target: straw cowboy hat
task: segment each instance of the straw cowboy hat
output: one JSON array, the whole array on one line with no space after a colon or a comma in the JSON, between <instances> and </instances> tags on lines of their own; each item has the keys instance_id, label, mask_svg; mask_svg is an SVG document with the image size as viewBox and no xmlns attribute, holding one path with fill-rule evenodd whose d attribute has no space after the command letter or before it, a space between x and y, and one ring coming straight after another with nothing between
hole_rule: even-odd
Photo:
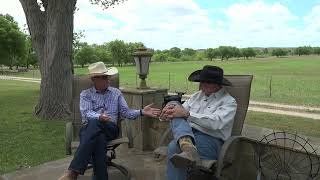
<instances>
[{"instance_id":1,"label":"straw cowboy hat","mask_svg":"<svg viewBox=\"0 0 320 180\"><path fill-rule=\"evenodd\" d=\"M189 75L188 80L194 82L206 82L218 84L227 86L231 86L232 84L231 82L223 77L223 69L220 68L220 67L208 65L205 65L202 70L199 70L195 71Z\"/></svg>"},{"instance_id":2,"label":"straw cowboy hat","mask_svg":"<svg viewBox=\"0 0 320 180\"><path fill-rule=\"evenodd\" d=\"M88 68L89 72L89 76L91 77L100 76L109 76L114 75L118 73L118 69L116 67L112 67L106 68L105 64L102 62L95 62L97 63L90 64Z\"/></svg>"}]
</instances>

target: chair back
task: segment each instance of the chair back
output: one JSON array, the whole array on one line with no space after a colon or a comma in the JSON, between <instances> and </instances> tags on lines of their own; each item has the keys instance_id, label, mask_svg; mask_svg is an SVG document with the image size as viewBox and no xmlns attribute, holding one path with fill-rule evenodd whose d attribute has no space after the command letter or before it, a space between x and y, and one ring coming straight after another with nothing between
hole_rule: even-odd
<instances>
[{"instance_id":1,"label":"chair back","mask_svg":"<svg viewBox=\"0 0 320 180\"><path fill-rule=\"evenodd\" d=\"M237 109L236 114L234 120L232 132L232 136L236 136L241 135L243 127L244 121L245 120L249 104L250 95L252 79L253 79L253 75L225 75L224 77L229 80L232 84L232 86L225 86L226 90L228 91L230 95L234 97L237 103Z\"/></svg>"},{"instance_id":2,"label":"chair back","mask_svg":"<svg viewBox=\"0 0 320 180\"><path fill-rule=\"evenodd\" d=\"M93 86L93 84L89 76L84 75L82 76L78 76L74 75L72 81L72 102L71 107L72 111L73 137L74 139L78 139L79 131L81 127L82 121L82 119L80 111L80 95L81 91L89 88ZM110 86L117 88L119 88L119 75L117 74L110 77Z\"/></svg>"}]
</instances>

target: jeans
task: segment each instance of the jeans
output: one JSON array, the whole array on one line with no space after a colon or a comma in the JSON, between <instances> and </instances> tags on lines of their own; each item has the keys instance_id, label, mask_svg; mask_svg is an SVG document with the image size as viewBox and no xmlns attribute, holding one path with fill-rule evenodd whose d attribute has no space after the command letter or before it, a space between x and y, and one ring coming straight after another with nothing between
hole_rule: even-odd
<instances>
[{"instance_id":1,"label":"jeans","mask_svg":"<svg viewBox=\"0 0 320 180\"><path fill-rule=\"evenodd\" d=\"M95 179L100 180L108 180L107 167L107 162L106 147L108 142L118 137L119 129L117 125L111 122L102 122L99 120L89 120L87 124L82 127L79 134L80 138L80 144L70 165L69 169L77 172L83 175L90 160L92 160L94 175Z\"/></svg>"},{"instance_id":2,"label":"jeans","mask_svg":"<svg viewBox=\"0 0 320 180\"><path fill-rule=\"evenodd\" d=\"M201 159L210 160L217 160L223 141L219 139L206 134L199 131L191 128L186 120L182 118L174 118L171 122L171 128L175 139L171 141L168 146L168 150L167 173L167 180L186 180L187 176L187 170L184 168L177 168L171 163L170 159L174 154L181 153L181 151L178 143L178 139L183 136L188 136L192 137L195 143L198 152Z\"/></svg>"}]
</instances>

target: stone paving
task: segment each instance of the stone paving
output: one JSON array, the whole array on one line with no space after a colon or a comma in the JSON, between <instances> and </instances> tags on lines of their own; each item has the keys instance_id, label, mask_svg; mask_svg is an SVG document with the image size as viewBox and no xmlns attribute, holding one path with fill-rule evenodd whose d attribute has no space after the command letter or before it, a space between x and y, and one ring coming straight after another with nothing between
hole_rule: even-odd
<instances>
[{"instance_id":1,"label":"stone paving","mask_svg":"<svg viewBox=\"0 0 320 180\"><path fill-rule=\"evenodd\" d=\"M162 157L159 161L154 160L154 154L151 152L143 152L136 149L129 149L125 146L117 148L117 160L116 162L130 168L132 175L132 180L161 180L165 179L166 163L165 157ZM63 174L67 168L72 158L73 157L69 157L55 161L49 162L38 166L20 170L6 174L0 176L0 180L57 180L59 176ZM250 138L260 140L263 136L273 132L271 129L261 128L253 126L245 125L243 131L243 135ZM117 170L109 168L109 175L110 179L115 180L120 180L124 179ZM320 146L320 138L309 138L312 145L318 150ZM81 180L87 180L91 179L92 170L88 170L85 175L78 178Z\"/></svg>"},{"instance_id":2,"label":"stone paving","mask_svg":"<svg viewBox=\"0 0 320 180\"><path fill-rule=\"evenodd\" d=\"M129 149L125 147L119 147L117 153L117 158L116 162L127 167L129 167L132 175L132 180L160 180L165 179L165 159L158 161L154 160L152 152L144 152L134 149ZM67 169L72 158L70 155L69 157L55 161L49 162L38 166L20 170L12 173L5 174L1 177L0 175L0 180L57 180ZM109 175L109 179L114 180L125 180L124 176L117 170L114 168L108 168ZM92 168L86 171L85 175L78 178L80 180L90 180L92 173Z\"/></svg>"}]
</instances>

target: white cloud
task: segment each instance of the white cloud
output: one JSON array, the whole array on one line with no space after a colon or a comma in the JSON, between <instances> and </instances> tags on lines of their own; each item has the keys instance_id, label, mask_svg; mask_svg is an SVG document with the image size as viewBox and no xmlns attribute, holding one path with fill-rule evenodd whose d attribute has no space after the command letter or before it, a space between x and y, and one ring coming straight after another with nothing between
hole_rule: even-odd
<instances>
[{"instance_id":1,"label":"white cloud","mask_svg":"<svg viewBox=\"0 0 320 180\"><path fill-rule=\"evenodd\" d=\"M130 0L106 10L96 5L91 5L89 0L78 0L77 5L80 10L76 12L74 26L76 31L85 30L85 41L99 44L116 39L121 39L128 42L141 41L151 48L159 49L170 48L176 46L182 48L187 47L196 48L202 48L215 47L221 45L230 45L239 47L258 46L264 47L275 46L292 46L309 45L320 46L317 40L320 36L320 5L315 7L304 17L297 17L284 5L278 2L272 3L267 3L264 1L240 1L222 9L207 9L202 8L192 0L175 1L169 0ZM10 1L0 0L0 4L5 4L5 6L0 6L0 13L9 13L18 21L21 28L25 22L25 17L21 6L18 0L14 0ZM207 1L211 4L215 1Z\"/></svg>"},{"instance_id":2,"label":"white cloud","mask_svg":"<svg viewBox=\"0 0 320 180\"><path fill-rule=\"evenodd\" d=\"M225 14L228 19L228 27L226 34L230 34L228 37L238 40L232 45L238 46L239 43L243 46L285 46L296 45L296 35L299 34L295 28L289 26L289 23L300 19L291 13L287 7L279 3L269 4L265 3L261 1L256 1L256 2L240 4L239 3L231 5L231 6L224 10Z\"/></svg>"},{"instance_id":3,"label":"white cloud","mask_svg":"<svg viewBox=\"0 0 320 180\"><path fill-rule=\"evenodd\" d=\"M22 29L25 24L26 24L26 20L25 17L24 12L20 3L18 0L8 0L10 1L4 0L0 0L0 14L9 14L14 17L15 21L17 21L21 29Z\"/></svg>"},{"instance_id":4,"label":"white cloud","mask_svg":"<svg viewBox=\"0 0 320 180\"><path fill-rule=\"evenodd\" d=\"M309 33L318 33L319 35L320 31L320 5L314 7L313 8L310 13L309 15L308 13L308 15L304 17L305 22L308 24L306 28L306 31Z\"/></svg>"},{"instance_id":5,"label":"white cloud","mask_svg":"<svg viewBox=\"0 0 320 180\"><path fill-rule=\"evenodd\" d=\"M201 9L198 5L191 0L180 1L162 0L132 0L124 2L124 3L104 11L98 6L87 8L81 8L84 7L88 7L86 0L79 0L79 13L88 14L108 18L112 17L118 25L114 25L113 27L105 26L105 30L100 39L107 41L117 38L127 41L141 41L150 47L161 48L166 48L175 46L184 47L194 47L194 38L203 33L204 36L212 33L211 22L207 14L206 10ZM96 42L95 36L92 34L86 34L87 40L92 42ZM100 28L103 24L101 21ZM76 15L75 20L78 18Z\"/></svg>"}]
</instances>

